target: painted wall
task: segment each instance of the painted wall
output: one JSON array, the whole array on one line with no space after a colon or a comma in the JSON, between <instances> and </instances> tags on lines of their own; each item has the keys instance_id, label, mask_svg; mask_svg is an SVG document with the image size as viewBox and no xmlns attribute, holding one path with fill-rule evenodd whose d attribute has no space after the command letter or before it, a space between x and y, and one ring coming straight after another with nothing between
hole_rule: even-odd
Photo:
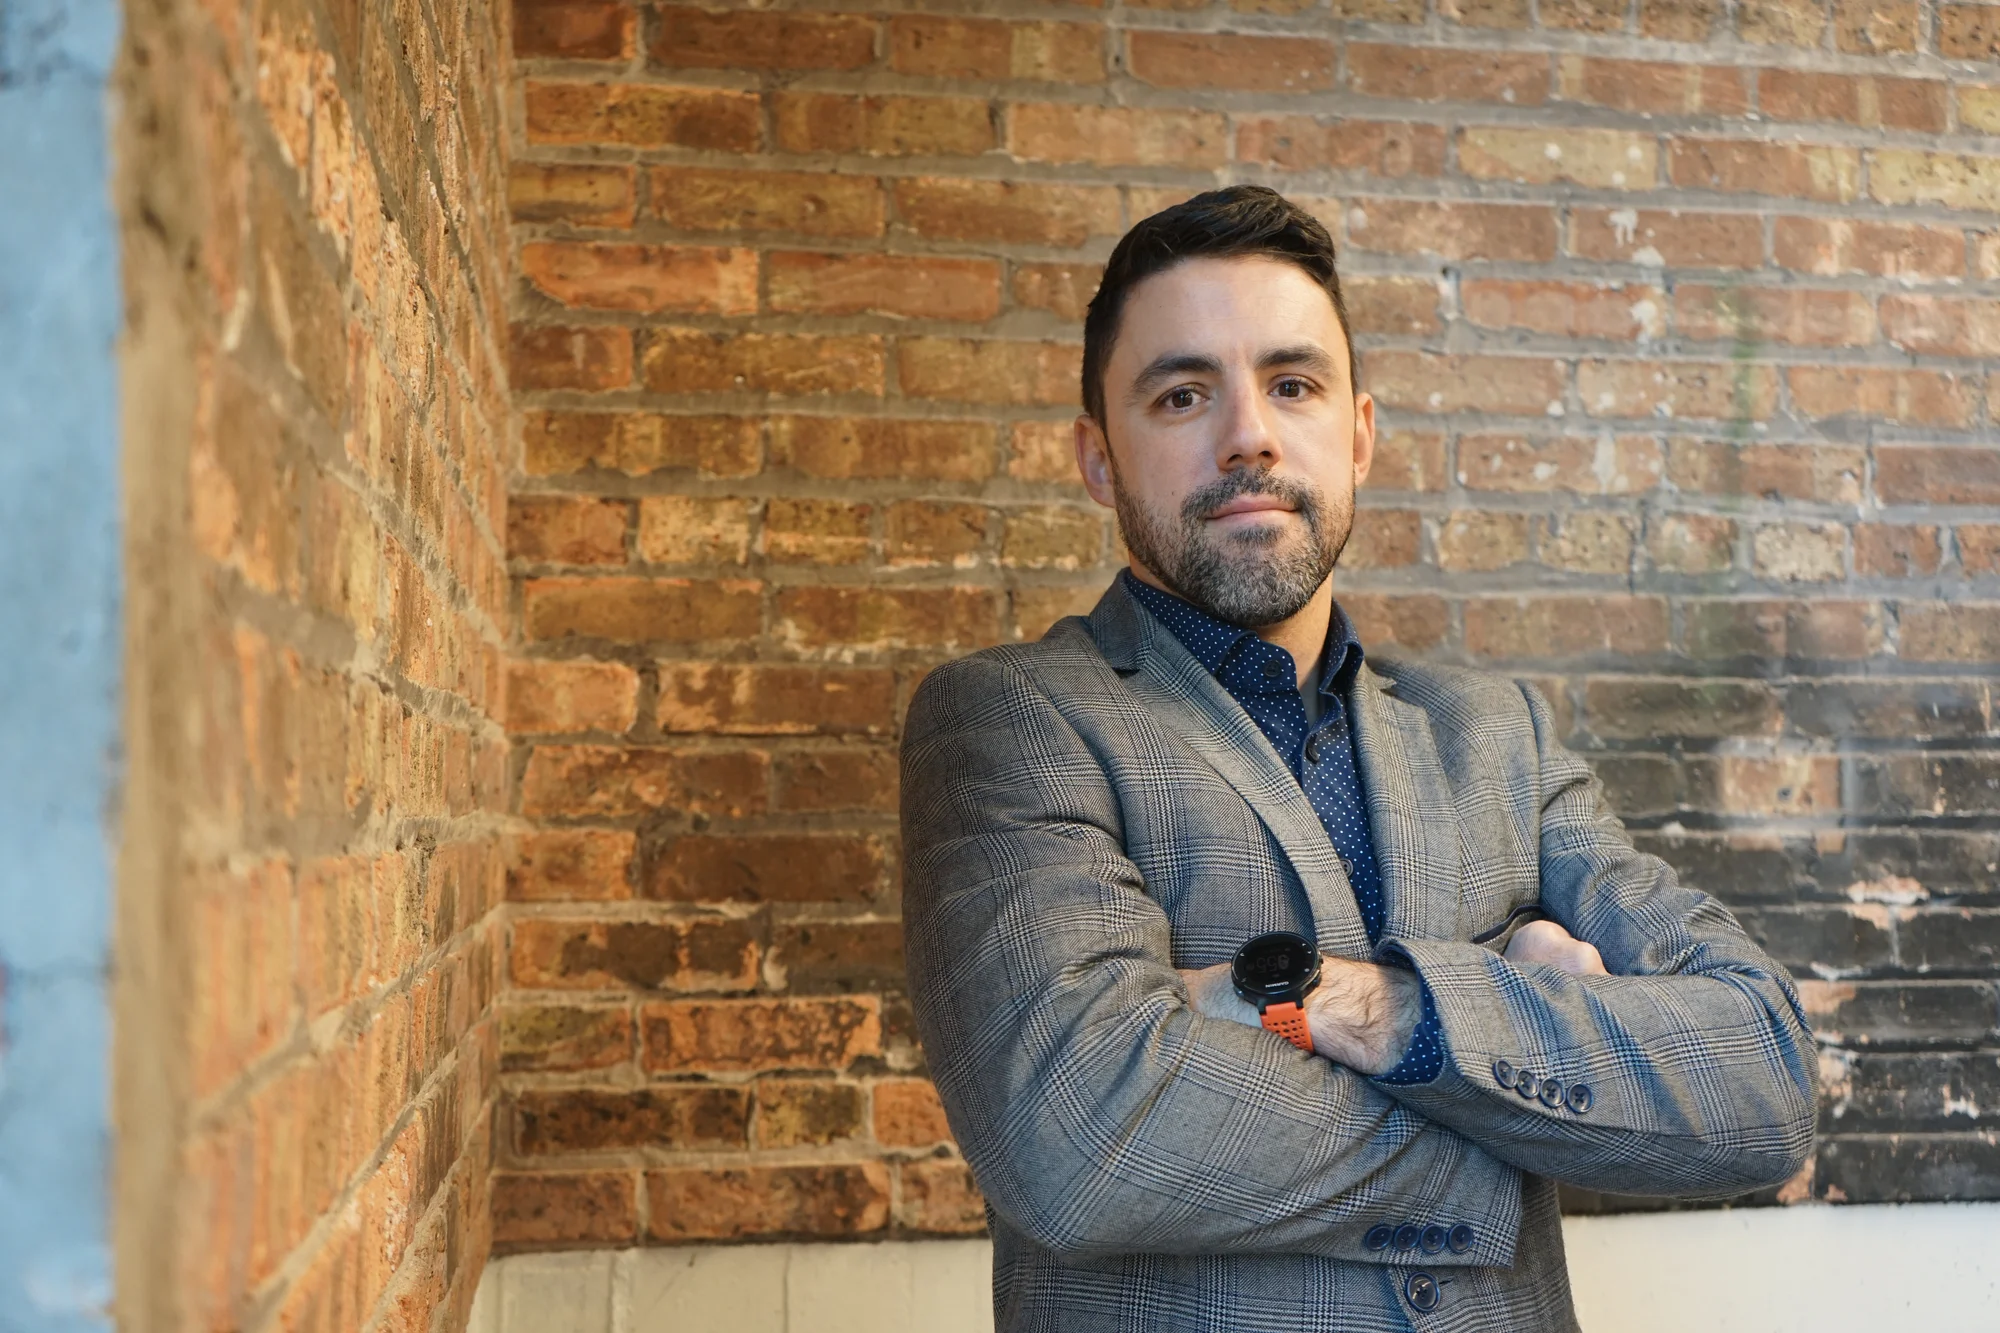
<instances>
[{"instance_id":1,"label":"painted wall","mask_svg":"<svg viewBox=\"0 0 2000 1333\"><path fill-rule=\"evenodd\" d=\"M0 1330L77 1330L107 1327L107 946L112 856L107 832L118 781L120 597L115 351L120 307L116 236L108 185L105 91L120 13L113 0L7 0L0 11L0 290L0 610L0 924Z\"/></svg>"}]
</instances>

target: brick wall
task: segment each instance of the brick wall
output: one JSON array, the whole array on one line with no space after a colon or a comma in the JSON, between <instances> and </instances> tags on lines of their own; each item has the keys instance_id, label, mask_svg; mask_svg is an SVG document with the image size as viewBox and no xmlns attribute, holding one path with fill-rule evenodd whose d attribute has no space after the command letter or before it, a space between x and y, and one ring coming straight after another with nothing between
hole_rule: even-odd
<instances>
[{"instance_id":1,"label":"brick wall","mask_svg":"<svg viewBox=\"0 0 2000 1333\"><path fill-rule=\"evenodd\" d=\"M1087 607L1118 564L1112 529L1072 480L1080 312L1111 243L1136 218L1216 182L1269 181L1318 210L1340 241L1365 366L1389 429L1339 585L1371 648L1487 665L1538 680L1642 842L1727 899L1802 980L1825 1044L1825 1141L1783 1200L2000 1197L2000 775L1991 686L2000 664L2000 380L1987 377L2000 342L2000 7L1888 0L1330 0L1056 6L1024 0L874 11L517 0L511 358L522 432L507 533L522 632L509 689L516 809L533 826L510 869L496 1243L508 1247L969 1232L982 1220L914 1047L898 957L895 750L902 707L930 664Z\"/></svg>"},{"instance_id":2,"label":"brick wall","mask_svg":"<svg viewBox=\"0 0 2000 1333\"><path fill-rule=\"evenodd\" d=\"M458 1329L487 1252L507 743L501 720L508 610L501 442L506 438L504 15L486 5L346 0L145 0L127 5L118 140L128 299L125 400L130 752L118 935L118 1311L120 1327L172 1330Z\"/></svg>"}]
</instances>

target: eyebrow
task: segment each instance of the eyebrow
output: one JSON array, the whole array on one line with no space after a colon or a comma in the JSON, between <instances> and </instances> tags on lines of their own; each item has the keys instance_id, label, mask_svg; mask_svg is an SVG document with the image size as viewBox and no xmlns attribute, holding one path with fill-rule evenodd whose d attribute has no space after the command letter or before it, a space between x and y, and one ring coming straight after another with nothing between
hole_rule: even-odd
<instances>
[{"instance_id":1,"label":"eyebrow","mask_svg":"<svg viewBox=\"0 0 2000 1333\"><path fill-rule=\"evenodd\" d=\"M1133 380L1127 395L1129 401L1136 401L1150 394L1159 384L1183 374L1220 375L1223 369L1220 360L1207 354L1188 352L1169 352L1154 358ZM1312 342L1268 349L1259 355L1255 364L1258 371L1291 366L1330 376L1337 370L1334 360L1323 348Z\"/></svg>"},{"instance_id":2,"label":"eyebrow","mask_svg":"<svg viewBox=\"0 0 2000 1333\"><path fill-rule=\"evenodd\" d=\"M1336 364L1328 352L1315 343L1303 343L1295 345L1271 349L1261 354L1255 365L1261 371L1283 366L1293 366L1330 376L1336 371Z\"/></svg>"}]
</instances>

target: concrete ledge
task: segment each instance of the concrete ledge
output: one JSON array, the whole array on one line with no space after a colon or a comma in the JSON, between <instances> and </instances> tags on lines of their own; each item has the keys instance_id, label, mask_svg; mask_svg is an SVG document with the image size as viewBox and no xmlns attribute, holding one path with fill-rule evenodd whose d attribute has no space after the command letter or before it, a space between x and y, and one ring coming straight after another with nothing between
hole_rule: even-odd
<instances>
[{"instance_id":1,"label":"concrete ledge","mask_svg":"<svg viewBox=\"0 0 2000 1333\"><path fill-rule=\"evenodd\" d=\"M2000 1329L2000 1203L1778 1208L1570 1218L1564 1226L1580 1320L1595 1333L1685 1333L1692 1321L1708 1333L1838 1333L1844 1330ZM983 1240L662 1248L511 1256L490 1264L475 1303L470 1333L991 1333L990 1248Z\"/></svg>"}]
</instances>

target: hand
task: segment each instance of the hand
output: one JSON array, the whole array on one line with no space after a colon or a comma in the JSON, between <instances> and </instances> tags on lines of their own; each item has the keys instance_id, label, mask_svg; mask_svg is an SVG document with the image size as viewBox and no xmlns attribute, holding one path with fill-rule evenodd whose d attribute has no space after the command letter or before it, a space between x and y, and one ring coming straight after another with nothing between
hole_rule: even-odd
<instances>
[{"instance_id":1,"label":"hand","mask_svg":"<svg viewBox=\"0 0 2000 1333\"><path fill-rule=\"evenodd\" d=\"M1508 961L1521 965L1544 964L1574 975L1608 975L1598 950L1588 942L1577 939L1558 923L1544 919L1530 922L1519 929L1510 940L1504 954Z\"/></svg>"},{"instance_id":2,"label":"hand","mask_svg":"<svg viewBox=\"0 0 2000 1333\"><path fill-rule=\"evenodd\" d=\"M1307 1018L1316 1054L1365 1074L1378 1074L1393 1067L1407 1047L1421 1014L1421 986L1415 974L1406 970L1329 957L1323 959L1321 984L1306 999ZM1181 973L1195 1011L1209 1017L1261 1028L1260 1012L1235 991L1229 963Z\"/></svg>"}]
</instances>

